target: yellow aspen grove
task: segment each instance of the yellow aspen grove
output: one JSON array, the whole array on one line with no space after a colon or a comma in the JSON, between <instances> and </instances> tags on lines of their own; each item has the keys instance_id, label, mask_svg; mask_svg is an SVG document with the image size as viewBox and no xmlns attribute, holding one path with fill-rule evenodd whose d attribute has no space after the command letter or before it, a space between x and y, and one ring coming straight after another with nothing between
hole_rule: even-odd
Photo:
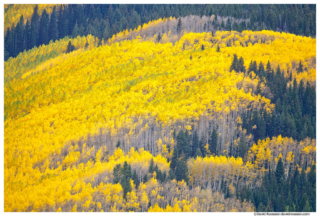
<instances>
[{"instance_id":1,"label":"yellow aspen grove","mask_svg":"<svg viewBox=\"0 0 320 216\"><path fill-rule=\"evenodd\" d=\"M279 136L260 140L254 132L263 128L257 122L246 128L247 121L254 121L251 114L264 112L261 116L278 114L282 102L274 103L274 92L265 78L249 66L256 62L261 62L275 71L280 67L289 90L298 92L296 97L301 97L316 85L316 38L269 30L255 31L209 31L208 25L217 22L227 21L228 18L189 15L180 19L171 17L154 20L130 30L126 29L119 33L100 39L91 35L70 38L70 28L65 38L21 52L14 58L9 58L4 65L4 212L13 212L166 212L248 212L257 211L256 203L251 198L262 184L264 175L269 169L275 171L280 157L283 164L283 170L278 169L277 183L283 177L288 178L296 166L302 174L305 170L311 183L315 171L316 155L316 140L305 136L297 141L292 138ZM6 5L5 28L15 26L20 15L30 19L35 5ZM300 115L304 122L295 127L305 134L309 134L310 124L314 119ZM245 71L239 71L231 67L235 55L242 58ZM125 11L134 15L138 12L122 8L114 10L110 7L110 19ZM54 5L39 5L39 13L45 9L50 14ZM193 23L200 23L205 32L200 31ZM67 52L70 42L76 48L71 52ZM120 20L120 29L124 29L125 18ZM89 6L84 13L96 13ZM267 70L267 76L278 76ZM106 32L119 32L106 27ZM301 82L298 88L292 79ZM258 209L270 209L269 204ZM315 102L306 99L305 105ZM304 114L310 110L302 107ZM249 18L242 23L248 25ZM176 28L182 24L181 31ZM283 90L276 86L277 92ZM268 137L263 133L260 138ZM233 20L233 24L242 22ZM134 23L142 23L137 19Z\"/></svg>"}]
</instances>

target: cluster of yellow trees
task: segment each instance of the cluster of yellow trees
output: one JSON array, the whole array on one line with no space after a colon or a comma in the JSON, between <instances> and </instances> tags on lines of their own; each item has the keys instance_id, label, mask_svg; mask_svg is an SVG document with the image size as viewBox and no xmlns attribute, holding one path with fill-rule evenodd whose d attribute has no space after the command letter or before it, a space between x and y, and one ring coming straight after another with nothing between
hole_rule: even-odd
<instances>
[{"instance_id":1,"label":"cluster of yellow trees","mask_svg":"<svg viewBox=\"0 0 320 216\"><path fill-rule=\"evenodd\" d=\"M58 168L50 169L47 162L41 169L37 168L30 172L31 167L25 167L27 164L23 164L15 171L17 174L14 182L10 182L10 176L14 176L14 173L5 173L5 211L220 211L253 211L252 204L245 202L241 203L234 198L225 199L223 194L217 192L213 193L209 190L201 189L200 186L195 186L190 190L184 181L177 182L176 180L169 181L165 183L161 183L155 179L156 173L145 183L141 182L137 187L131 179L132 191L127 193L127 199L123 199L123 189L120 184L113 184L112 179L113 179L112 172L116 164L123 164L125 161L132 166L132 170L137 170L138 176L147 174L151 158L163 173L168 173L170 164L160 154L156 157L152 156L149 152L142 150L136 151L132 148L128 154L124 154L122 150L118 148L113 155L109 156L104 160L102 160L103 151L99 150L95 156L95 161L90 160L86 163L75 163L82 157L77 146L73 146L71 151L79 152L76 159L71 162L66 158ZM85 152L85 145L81 151ZM150 202L151 207L148 207Z\"/></svg>"},{"instance_id":2,"label":"cluster of yellow trees","mask_svg":"<svg viewBox=\"0 0 320 216\"><path fill-rule=\"evenodd\" d=\"M88 37L84 37L70 38L66 37L58 41L54 42L50 41L49 45L41 45L40 47L36 47L30 50L22 52L15 58L11 58L5 62L4 68L8 73L4 73L4 79L6 80L5 85L10 85L10 82L14 79L18 79L27 77L33 73L37 73L41 71L51 67L54 65L58 64L61 59L66 58L71 55L80 54L78 53L92 48L98 43L98 39L90 35L86 36ZM65 54L69 40L74 45L76 50L71 54ZM89 43L85 50L80 48L85 48L86 43Z\"/></svg>"},{"instance_id":3,"label":"cluster of yellow trees","mask_svg":"<svg viewBox=\"0 0 320 216\"><path fill-rule=\"evenodd\" d=\"M266 30L260 31L245 31L241 32L231 31L218 31L214 34L203 32L202 34L190 32L185 28L180 35L172 34L170 30L163 34L159 42L164 43L170 42L179 43L181 49L194 48L199 49L203 45L206 47L219 46L225 54L231 55L236 54L243 57L245 61L245 65L247 69L251 61L262 62L265 66L269 60L274 70L279 66L285 71L285 76L289 76L289 72L293 74L293 78L297 78L298 84L301 80L315 82L316 76L316 39L309 37L298 36L293 34L275 32ZM163 29L163 25L170 25L170 29L173 22L176 27L177 20L172 17L152 21L130 31L126 30L114 35L108 40L108 44L138 37L142 40L157 42L158 38L158 34L150 36L150 32L156 31L153 29ZM301 60L304 68L302 73L298 74L295 72ZM214 19L214 14L208 20ZM249 46L251 51L248 52Z\"/></svg>"},{"instance_id":4,"label":"cluster of yellow trees","mask_svg":"<svg viewBox=\"0 0 320 216\"><path fill-rule=\"evenodd\" d=\"M12 25L15 26L19 22L21 14L22 15L23 15L25 24L27 20L31 20L32 15L34 10L35 4L15 4L9 8L8 5L5 5L5 8L8 8L4 15L4 29L7 30L7 29L12 27ZM60 5L51 4L38 4L38 12L40 17L42 13L45 9L50 15L54 6L60 7L58 6Z\"/></svg>"},{"instance_id":5,"label":"cluster of yellow trees","mask_svg":"<svg viewBox=\"0 0 320 216\"><path fill-rule=\"evenodd\" d=\"M207 156L203 158L189 159L188 163L189 181L192 186L199 186L210 189L213 191L219 191L223 180L229 189L231 195L235 195L236 186L249 184L253 185L258 181L257 176L263 176L264 172L268 171L269 167L274 171L281 156L287 177L290 168L293 169L297 166L302 165L307 165L306 174L310 171L312 164L315 163L316 157L316 141L313 139L307 138L299 142L290 138L280 136L271 138L260 140L249 149L247 157L243 159L239 157L238 158L222 156ZM298 168L300 172L302 168Z\"/></svg>"},{"instance_id":6,"label":"cluster of yellow trees","mask_svg":"<svg viewBox=\"0 0 320 216\"><path fill-rule=\"evenodd\" d=\"M241 113L263 108L271 112L274 108L269 99L254 94L259 78L252 74L237 73L229 70L234 54L244 57L246 67L253 60L266 62L269 60L274 68L279 64L281 68L294 70L292 63L301 61L305 67L311 67L310 62L315 56L315 39L268 31L256 32L245 31L241 33L231 32L219 32L214 36L204 33L186 33L174 45L170 42L157 43L139 38L96 47L97 41L93 36L79 37L71 40L78 50L67 54L64 53L69 40L68 38L33 49L5 62L5 104L4 153L5 211L92 211L147 211L209 211L235 210L252 211L251 205L235 203L233 207L219 194L210 194L196 186L212 188L217 186L216 173L223 172L231 192L235 183L243 179L252 177L253 164L259 164L251 158L247 159L250 164L244 165L241 158L211 157L194 159L188 162L193 189L185 194L196 194L185 197L166 197L167 191L161 192L160 188L147 190L148 185L158 184L154 178L129 194L129 199L124 203L121 186L112 184L112 170L115 165L126 161L136 170L140 180L147 172L151 157L162 171L169 172L169 164L166 159L171 157L174 144L172 137L173 129L197 129L201 134L208 133L214 124L218 126L218 144L222 150L228 151L228 145L236 140L238 129L237 124ZM300 154L305 156L316 149L310 144L301 144ZM171 182L170 188L179 188L179 182ZM304 156L310 165L314 157ZM261 37L265 42L251 43ZM152 203L151 208L146 207L147 200ZM272 144L264 144L271 149L276 147ZM121 149L115 147L119 140ZM256 150L252 149L253 154L260 154ZM134 151L131 147L144 150ZM84 49L87 40L89 47ZM210 134L205 134L207 141ZM171 145L168 150L166 144ZM270 165L274 166L273 160Z\"/></svg>"},{"instance_id":7,"label":"cluster of yellow trees","mask_svg":"<svg viewBox=\"0 0 320 216\"><path fill-rule=\"evenodd\" d=\"M242 158L238 157L238 158L222 156L207 156L203 158L197 157L196 159L192 159L188 160L188 168L190 183L193 186L200 186L204 188L207 188L213 191L219 191L221 187L222 181L227 182L226 184L229 188L232 195L235 195L236 189L236 185L240 184L245 185L247 180L247 183L252 183L252 180L256 177L252 166L250 163L244 164Z\"/></svg>"},{"instance_id":8,"label":"cluster of yellow trees","mask_svg":"<svg viewBox=\"0 0 320 216\"><path fill-rule=\"evenodd\" d=\"M154 162L163 173L168 173L169 169L169 164L166 159L159 155L155 157L148 152L141 149L135 152L133 147L127 155L119 148L112 155L102 160L104 153L103 148L96 152L94 156L95 160L90 160L85 163L81 163L81 158L86 156L87 151L83 145L81 154L77 146L73 147L68 155L57 168L50 168L50 160L46 161L41 167L33 167L29 160L20 164L6 164L12 167L5 170L5 211L44 211L48 209L56 211L58 207L66 204L72 201L78 203L79 206L83 201L83 205L87 200L92 200L93 193L98 191L103 192L99 186L104 187L103 183L111 183L113 179L113 168L118 164L123 164L125 161L131 165L132 169L137 171L138 176L142 180L141 176L148 173L149 164L152 158ZM118 196L122 198L123 192L121 185L110 185L115 190L122 194ZM113 196L118 195L112 191L107 191Z\"/></svg>"},{"instance_id":9,"label":"cluster of yellow trees","mask_svg":"<svg viewBox=\"0 0 320 216\"><path fill-rule=\"evenodd\" d=\"M307 168L306 173L310 172L311 165L315 162L316 158L316 140L314 139L307 138L299 142L290 138L279 135L278 137L268 138L263 140L259 140L257 144L253 144L253 146L249 149L247 157L247 162L251 162L254 166L255 171L258 172L263 173L268 170L269 167L275 171L280 156L284 165L285 170L285 174L288 175L289 169L301 165L306 165ZM298 169L301 170L301 168Z\"/></svg>"}]
</instances>

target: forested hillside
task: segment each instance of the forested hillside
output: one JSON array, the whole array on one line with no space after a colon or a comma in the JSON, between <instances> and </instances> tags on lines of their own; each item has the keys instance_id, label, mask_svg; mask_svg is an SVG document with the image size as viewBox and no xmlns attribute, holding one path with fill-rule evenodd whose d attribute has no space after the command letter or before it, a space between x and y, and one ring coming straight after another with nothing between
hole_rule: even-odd
<instances>
[{"instance_id":1,"label":"forested hillside","mask_svg":"<svg viewBox=\"0 0 320 216\"><path fill-rule=\"evenodd\" d=\"M115 34L126 29L134 29L152 20L156 20L160 18L183 17L190 15L195 15L201 17L215 15L215 20L200 27L196 32L224 30L230 31L233 30L240 32L244 30L268 30L288 32L298 35L310 36L315 37L316 33L316 5L233 5L229 4L225 5L181 5L177 4L171 5L163 5L159 4L153 5L144 5L140 4L134 5L118 5L114 4L110 5L89 4L77 5L73 4L69 5L33 5L6 5L5 14L5 61L10 57L15 57L21 52L43 44L47 44L52 40L53 42L66 36L73 37L90 35L106 40ZM223 17L223 19L216 20L219 17Z\"/></svg>"},{"instance_id":2,"label":"forested hillside","mask_svg":"<svg viewBox=\"0 0 320 216\"><path fill-rule=\"evenodd\" d=\"M45 211L63 212L90 211L109 212L122 211L177 212L181 211L220 212L284 211L297 212L316 212L316 62L315 5L57 5L17 6L8 4L5 8L5 26L12 26L5 32L4 96L4 210L8 212ZM23 15L28 21L22 18L17 22L15 13Z\"/></svg>"}]
</instances>

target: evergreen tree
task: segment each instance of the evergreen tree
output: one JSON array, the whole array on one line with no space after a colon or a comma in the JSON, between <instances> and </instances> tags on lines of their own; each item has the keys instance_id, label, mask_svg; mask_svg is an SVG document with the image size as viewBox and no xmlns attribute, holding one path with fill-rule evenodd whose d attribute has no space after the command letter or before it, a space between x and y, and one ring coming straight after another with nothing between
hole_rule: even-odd
<instances>
[{"instance_id":1,"label":"evergreen tree","mask_svg":"<svg viewBox=\"0 0 320 216\"><path fill-rule=\"evenodd\" d=\"M68 35L68 25L67 21L68 15L67 17L67 12L64 10L67 10L62 8L65 7L61 5L59 8L58 19L58 26L59 34L59 38L63 38Z\"/></svg>"},{"instance_id":2,"label":"evergreen tree","mask_svg":"<svg viewBox=\"0 0 320 216\"><path fill-rule=\"evenodd\" d=\"M143 178L143 183L146 183L148 181L148 177L146 173Z\"/></svg>"},{"instance_id":3,"label":"evergreen tree","mask_svg":"<svg viewBox=\"0 0 320 216\"><path fill-rule=\"evenodd\" d=\"M120 140L119 139L116 145L116 148L119 148L121 143L120 144ZM86 40L86 46L84 47L87 47L88 42Z\"/></svg>"},{"instance_id":4,"label":"evergreen tree","mask_svg":"<svg viewBox=\"0 0 320 216\"><path fill-rule=\"evenodd\" d=\"M27 20L25 28L26 38L26 50L28 50L32 48L31 45L31 39L32 41L31 34L32 36L31 27L31 22L28 20Z\"/></svg>"},{"instance_id":5,"label":"evergreen tree","mask_svg":"<svg viewBox=\"0 0 320 216\"><path fill-rule=\"evenodd\" d=\"M58 25L57 21L57 17L56 6L54 6L50 17L49 30L49 40L56 41L59 37Z\"/></svg>"},{"instance_id":6,"label":"evergreen tree","mask_svg":"<svg viewBox=\"0 0 320 216\"><path fill-rule=\"evenodd\" d=\"M309 173L308 174L308 183L309 183L311 187L315 188L316 186L316 174L315 169L316 171L316 166L314 163L311 167L311 169Z\"/></svg>"},{"instance_id":7,"label":"evergreen tree","mask_svg":"<svg viewBox=\"0 0 320 216\"><path fill-rule=\"evenodd\" d=\"M246 70L245 66L244 65L244 61L243 57L240 57L239 60L239 66L238 70L241 72L245 72Z\"/></svg>"},{"instance_id":8,"label":"evergreen tree","mask_svg":"<svg viewBox=\"0 0 320 216\"><path fill-rule=\"evenodd\" d=\"M178 161L177 162L178 158L178 151L176 147L174 147L173 155L172 160L170 164L170 169L173 169L174 170L176 166Z\"/></svg>"},{"instance_id":9,"label":"evergreen tree","mask_svg":"<svg viewBox=\"0 0 320 216\"><path fill-rule=\"evenodd\" d=\"M77 20L76 22L74 28L72 32L72 37L75 38L79 35L80 35L79 26L78 28Z\"/></svg>"},{"instance_id":10,"label":"evergreen tree","mask_svg":"<svg viewBox=\"0 0 320 216\"><path fill-rule=\"evenodd\" d=\"M15 56L17 55L25 49L24 42L24 20L22 15L21 14L20 18L19 22L18 22L14 32L14 34L16 37L16 41L15 45L16 47L15 52L16 50Z\"/></svg>"},{"instance_id":11,"label":"evergreen tree","mask_svg":"<svg viewBox=\"0 0 320 216\"><path fill-rule=\"evenodd\" d=\"M282 162L282 158L280 157L278 161L276 170L275 174L278 184L280 183L280 179L284 177L284 167Z\"/></svg>"},{"instance_id":12,"label":"evergreen tree","mask_svg":"<svg viewBox=\"0 0 320 216\"><path fill-rule=\"evenodd\" d=\"M237 72L239 72L239 66L238 59L236 54L234 54L233 62L232 63L230 67L230 72L233 70Z\"/></svg>"},{"instance_id":13,"label":"evergreen tree","mask_svg":"<svg viewBox=\"0 0 320 216\"><path fill-rule=\"evenodd\" d=\"M310 208L307 194L305 193L304 193L300 201L299 206L299 210L300 212L304 210L310 210Z\"/></svg>"},{"instance_id":14,"label":"evergreen tree","mask_svg":"<svg viewBox=\"0 0 320 216\"><path fill-rule=\"evenodd\" d=\"M156 178L162 183L163 183L165 179L164 178L163 174L160 169L157 169L156 172Z\"/></svg>"},{"instance_id":15,"label":"evergreen tree","mask_svg":"<svg viewBox=\"0 0 320 216\"><path fill-rule=\"evenodd\" d=\"M185 133L181 130L178 134L176 138L177 142L177 146L178 154L181 155L182 151L187 159L190 156L191 152L191 147L189 143L189 138L187 129Z\"/></svg>"},{"instance_id":16,"label":"evergreen tree","mask_svg":"<svg viewBox=\"0 0 320 216\"><path fill-rule=\"evenodd\" d=\"M49 34L48 36L49 30L49 18L48 13L44 10L41 17L40 21L39 34L38 42L37 46L44 44L48 44L49 40Z\"/></svg>"},{"instance_id":17,"label":"evergreen tree","mask_svg":"<svg viewBox=\"0 0 320 216\"><path fill-rule=\"evenodd\" d=\"M135 169L132 176L132 179L134 182L136 189L138 189L139 183L138 177Z\"/></svg>"},{"instance_id":18,"label":"evergreen tree","mask_svg":"<svg viewBox=\"0 0 320 216\"><path fill-rule=\"evenodd\" d=\"M154 168L154 163L153 159L151 159L149 167L149 173L153 174L151 173L153 173L155 169Z\"/></svg>"},{"instance_id":19,"label":"evergreen tree","mask_svg":"<svg viewBox=\"0 0 320 216\"><path fill-rule=\"evenodd\" d=\"M239 149L238 152L239 150L238 156L242 158L244 158L249 149L249 147L247 143L244 138L245 137L241 137L240 140L240 142L238 148Z\"/></svg>"},{"instance_id":20,"label":"evergreen tree","mask_svg":"<svg viewBox=\"0 0 320 216\"><path fill-rule=\"evenodd\" d=\"M198 136L197 131L195 131L192 137L192 156L196 156L195 155L197 151L200 147L199 139Z\"/></svg>"},{"instance_id":21,"label":"evergreen tree","mask_svg":"<svg viewBox=\"0 0 320 216\"><path fill-rule=\"evenodd\" d=\"M178 181L185 180L188 184L188 174L187 176L188 171L187 164L185 159L179 159L177 162L176 176L176 180Z\"/></svg>"},{"instance_id":22,"label":"evergreen tree","mask_svg":"<svg viewBox=\"0 0 320 216\"><path fill-rule=\"evenodd\" d=\"M159 43L161 39L161 34L159 33L158 32L157 41Z\"/></svg>"},{"instance_id":23,"label":"evergreen tree","mask_svg":"<svg viewBox=\"0 0 320 216\"><path fill-rule=\"evenodd\" d=\"M313 211L311 205L310 207L309 202L307 199L303 209L302 208L302 212L312 212Z\"/></svg>"},{"instance_id":24,"label":"evergreen tree","mask_svg":"<svg viewBox=\"0 0 320 216\"><path fill-rule=\"evenodd\" d=\"M177 32L179 35L181 31L182 29L181 30L182 26L182 23L181 18L178 19L177 28Z\"/></svg>"},{"instance_id":25,"label":"evergreen tree","mask_svg":"<svg viewBox=\"0 0 320 216\"><path fill-rule=\"evenodd\" d=\"M67 53L74 51L75 49L74 45L70 42L72 41L69 41L66 52Z\"/></svg>"},{"instance_id":26,"label":"evergreen tree","mask_svg":"<svg viewBox=\"0 0 320 216\"><path fill-rule=\"evenodd\" d=\"M199 157L203 157L202 153L200 149L201 148L197 148L197 149L194 155L195 158L199 156Z\"/></svg>"},{"instance_id":27,"label":"evergreen tree","mask_svg":"<svg viewBox=\"0 0 320 216\"><path fill-rule=\"evenodd\" d=\"M39 19L38 9L38 5L36 5L33 12L31 20L31 44L30 42L32 49L35 46L37 46L38 28L39 22L40 17Z\"/></svg>"},{"instance_id":28,"label":"evergreen tree","mask_svg":"<svg viewBox=\"0 0 320 216\"><path fill-rule=\"evenodd\" d=\"M209 149L212 154L216 154L217 142L218 138L216 130L213 127L213 130L211 134L210 138L208 142L210 143L208 143L209 145Z\"/></svg>"}]
</instances>

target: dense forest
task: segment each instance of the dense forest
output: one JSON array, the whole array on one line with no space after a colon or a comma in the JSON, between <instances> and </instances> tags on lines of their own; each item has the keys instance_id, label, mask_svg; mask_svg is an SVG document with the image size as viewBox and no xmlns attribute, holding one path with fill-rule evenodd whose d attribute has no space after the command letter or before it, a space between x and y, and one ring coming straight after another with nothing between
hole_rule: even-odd
<instances>
[{"instance_id":1,"label":"dense forest","mask_svg":"<svg viewBox=\"0 0 320 216\"><path fill-rule=\"evenodd\" d=\"M91 5L6 5L5 9L4 124L4 211L84 212L146 212L316 212L316 5Z\"/></svg>"},{"instance_id":2,"label":"dense forest","mask_svg":"<svg viewBox=\"0 0 320 216\"><path fill-rule=\"evenodd\" d=\"M120 5L94 4L74 5L57 5L50 9L50 15L45 8L40 15L36 5L31 17L23 17L23 11L19 20L15 26L14 23L5 30L5 61L10 57L14 57L25 50L28 50L41 45L69 36L70 37L85 36L90 34L100 39L104 38L105 41L113 35L126 29L134 29L143 24L153 20L172 17L178 18L190 15L206 16L227 17L227 21L219 22L214 21L210 24L214 26L214 31L219 30L234 30L240 32L244 30L269 30L292 33L298 35L310 36L315 37L316 33L316 9L315 5L234 5L178 5L180 4L170 5L153 4L145 5L140 4L134 5ZM232 19L238 19L241 21L234 23ZM9 5L6 10L11 10Z\"/></svg>"}]
</instances>

